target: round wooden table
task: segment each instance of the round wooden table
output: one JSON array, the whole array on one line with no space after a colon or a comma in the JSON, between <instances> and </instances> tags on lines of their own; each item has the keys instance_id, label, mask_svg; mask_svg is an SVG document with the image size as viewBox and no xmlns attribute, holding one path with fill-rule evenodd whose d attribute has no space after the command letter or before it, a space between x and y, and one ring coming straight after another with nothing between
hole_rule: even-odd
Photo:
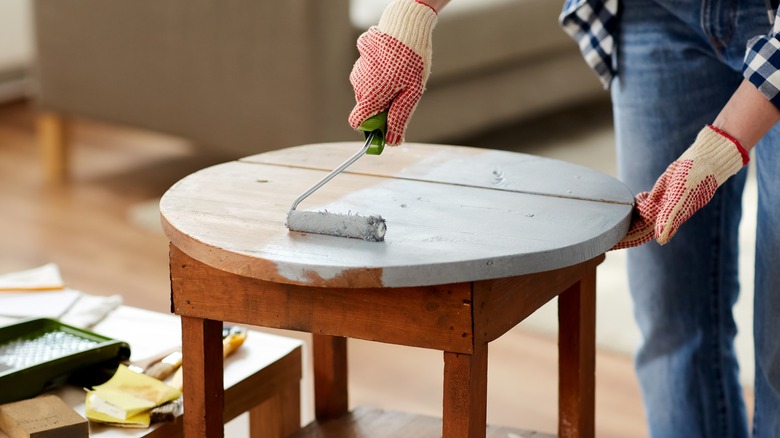
<instances>
[{"instance_id":1,"label":"round wooden table","mask_svg":"<svg viewBox=\"0 0 780 438\"><path fill-rule=\"evenodd\" d=\"M297 196L362 146L358 143L331 143L302 146L266 153L204 169L177 182L160 202L163 227L171 243L172 311L182 316L185 363L185 431L188 436L221 436L221 323L227 321L313 333L316 421L295 436L314 436L327 420L360 423L347 410L346 337L442 350L445 355L443 421L433 433L447 437L486 437L487 345L553 298L559 295L560 393L559 436L593 436L595 338L595 274L604 253L622 238L629 226L634 195L616 179L585 167L524 154L454 146L412 144L388 149L380 156L365 156L301 203L299 209L384 216L388 228L384 243L288 231L284 224L291 203ZM365 436L393 436L386 431Z\"/></svg>"}]
</instances>

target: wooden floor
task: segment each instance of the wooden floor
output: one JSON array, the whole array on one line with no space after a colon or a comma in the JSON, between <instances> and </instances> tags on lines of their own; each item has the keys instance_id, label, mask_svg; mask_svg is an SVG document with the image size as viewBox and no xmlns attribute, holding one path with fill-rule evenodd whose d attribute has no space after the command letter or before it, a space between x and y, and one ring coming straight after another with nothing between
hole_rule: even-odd
<instances>
[{"instance_id":1,"label":"wooden floor","mask_svg":"<svg viewBox=\"0 0 780 438\"><path fill-rule=\"evenodd\" d=\"M166 239L161 233L135 224L131 218L134 207L159 198L170 185L193 171L218 161L194 155L185 141L83 120L76 120L74 133L75 147L72 151L73 178L65 187L49 187L44 183L34 131L34 108L25 102L0 106L0 269L0 273L25 269L51 262L59 264L67 286L98 295L121 294L126 304L163 312L169 309L169 287ZM557 393L557 339L523 330L522 324L491 345L489 379L489 423L497 425L555 433ZM439 352L351 340L350 344L351 404L438 416L441 405L441 374L444 363ZM597 437L647 437L638 388L629 357L601 351L597 358ZM311 418L311 398L305 394L304 421Z\"/></svg>"}]
</instances>

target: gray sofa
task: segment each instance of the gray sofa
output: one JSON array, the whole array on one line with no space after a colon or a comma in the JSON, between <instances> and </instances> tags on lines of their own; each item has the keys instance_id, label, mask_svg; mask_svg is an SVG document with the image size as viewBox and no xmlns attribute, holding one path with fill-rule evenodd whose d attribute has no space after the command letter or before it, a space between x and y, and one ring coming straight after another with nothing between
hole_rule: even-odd
<instances>
[{"instance_id":1,"label":"gray sofa","mask_svg":"<svg viewBox=\"0 0 780 438\"><path fill-rule=\"evenodd\" d=\"M37 51L36 74L38 105L49 120L49 130L63 127L67 116L87 117L184 137L209 152L238 157L303 143L358 139L345 120L355 100L347 77L357 54L354 40L382 12L383 0L35 0L33 16ZM407 135L408 141L441 142L486 130L533 115L604 96L598 82L580 58L575 43L560 30L556 21L562 2L547 0L455 0L442 12L435 32L432 73L426 92L414 116ZM46 148L50 160L65 160L61 147L51 143ZM67 137L48 132L49 141Z\"/></svg>"}]
</instances>

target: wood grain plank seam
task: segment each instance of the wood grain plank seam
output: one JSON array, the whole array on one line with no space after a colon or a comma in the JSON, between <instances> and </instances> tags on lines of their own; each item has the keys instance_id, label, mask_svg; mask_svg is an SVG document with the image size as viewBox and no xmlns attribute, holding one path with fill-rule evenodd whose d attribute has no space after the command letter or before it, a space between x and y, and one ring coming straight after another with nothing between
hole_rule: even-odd
<instances>
[{"instance_id":1,"label":"wood grain plank seam","mask_svg":"<svg viewBox=\"0 0 780 438\"><path fill-rule=\"evenodd\" d=\"M544 197L609 204L633 206L633 201L622 201L575 196L571 196L533 191L509 189L491 186L481 186L454 182L438 181L416 178L397 176L382 175L346 169L340 173L360 176L364 176L388 179L393 180L435 184L448 186L490 190L494 191L521 194ZM265 163L238 160L239 163L252 165L282 167L305 170L319 171L327 173L333 170L319 167L263 162Z\"/></svg>"}]
</instances>

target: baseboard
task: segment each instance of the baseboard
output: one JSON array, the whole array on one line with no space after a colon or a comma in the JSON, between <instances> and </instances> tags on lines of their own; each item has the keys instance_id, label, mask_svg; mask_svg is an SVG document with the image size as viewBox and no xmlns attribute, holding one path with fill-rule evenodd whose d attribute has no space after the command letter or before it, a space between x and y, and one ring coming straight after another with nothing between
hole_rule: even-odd
<instances>
[{"instance_id":1,"label":"baseboard","mask_svg":"<svg viewBox=\"0 0 780 438\"><path fill-rule=\"evenodd\" d=\"M33 83L31 73L28 68L13 68L15 69L0 70L0 104L24 98L30 97L32 93Z\"/></svg>"}]
</instances>

